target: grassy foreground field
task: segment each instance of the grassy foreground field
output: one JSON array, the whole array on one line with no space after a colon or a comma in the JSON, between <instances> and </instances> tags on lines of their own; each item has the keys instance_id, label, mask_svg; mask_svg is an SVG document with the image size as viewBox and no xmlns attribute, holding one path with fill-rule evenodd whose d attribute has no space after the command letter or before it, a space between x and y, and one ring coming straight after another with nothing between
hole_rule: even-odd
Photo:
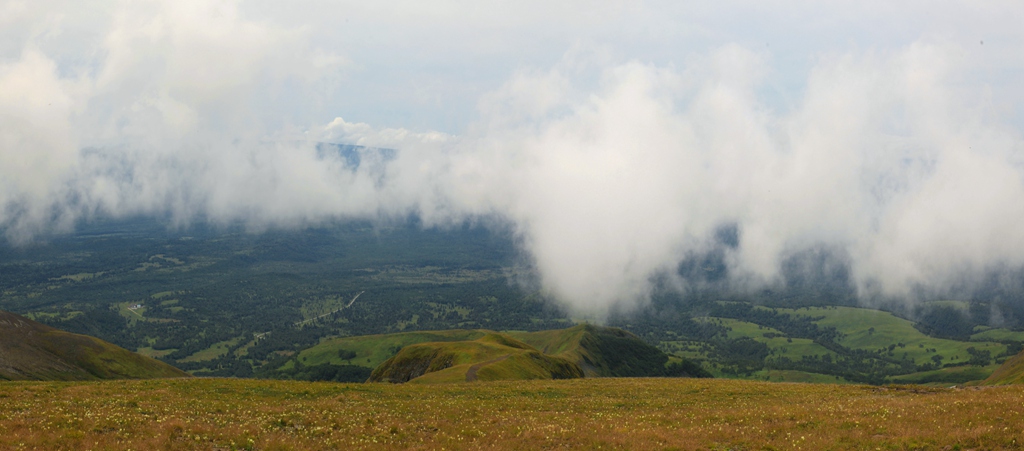
<instances>
[{"instance_id":1,"label":"grassy foreground field","mask_svg":"<svg viewBox=\"0 0 1024 451\"><path fill-rule=\"evenodd\" d=\"M1024 440L1024 386L955 389L778 383L698 379L594 379L419 385L347 384L225 379L84 382L0 382L0 449L441 449L781 449L1020 449Z\"/></svg>"}]
</instances>

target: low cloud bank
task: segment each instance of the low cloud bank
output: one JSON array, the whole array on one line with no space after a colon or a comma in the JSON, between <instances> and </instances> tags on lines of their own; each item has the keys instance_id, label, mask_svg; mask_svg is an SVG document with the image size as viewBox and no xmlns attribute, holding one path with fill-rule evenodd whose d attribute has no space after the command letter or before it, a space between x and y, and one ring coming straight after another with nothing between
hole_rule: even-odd
<instances>
[{"instance_id":1,"label":"low cloud bank","mask_svg":"<svg viewBox=\"0 0 1024 451\"><path fill-rule=\"evenodd\" d=\"M248 21L231 9L192 12L188 2L127 7L113 15L96 54L83 63L52 56L30 44L0 66L0 228L10 243L25 243L38 234L71 230L77 221L110 216L161 215L183 226L197 220L225 223L243 221L253 228L298 227L338 218L387 220L418 215L427 226L444 226L485 219L511 224L543 290L575 311L601 316L612 308L643 303L657 278L681 287L714 279L743 291L784 284L792 271L845 276L861 297L913 298L965 292L977 284L992 285L992 273L1013 274L1024 266L1024 145L1019 130L1002 119L1003 106L985 84L970 84L970 61L961 45L924 40L891 52L855 52L820 57L807 75L799 99L784 107L765 100L766 79L773 70L771 55L733 44L690 58L684 67L667 67L631 62L609 64L568 59L548 69L522 71L480 99L478 119L460 135L380 127L340 118L299 123L275 114L279 107L312 104L346 60L315 47L300 31ZM185 28L198 15L209 22ZM324 141L363 147L324 146ZM994 283L1017 287L1011 278Z\"/></svg>"}]
</instances>

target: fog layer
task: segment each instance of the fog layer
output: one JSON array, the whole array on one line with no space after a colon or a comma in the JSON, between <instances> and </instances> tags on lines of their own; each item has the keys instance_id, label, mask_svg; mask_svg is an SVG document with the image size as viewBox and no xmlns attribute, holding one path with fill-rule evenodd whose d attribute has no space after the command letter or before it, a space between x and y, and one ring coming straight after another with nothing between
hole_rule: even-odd
<instances>
[{"instance_id":1,"label":"fog layer","mask_svg":"<svg viewBox=\"0 0 1024 451\"><path fill-rule=\"evenodd\" d=\"M717 251L735 290L751 290L780 284L783 261L808 249L828 249L844 261L859 295L910 298L923 289L936 296L996 271L1024 267L1024 144L1013 111L991 83L976 81L974 45L925 36L897 48L819 52L799 75L800 88L780 91L773 85L779 62L767 49L729 42L690 53L680 63L662 64L602 56L601 51L573 48L554 64L521 67L505 75L502 83L478 95L475 117L458 133L379 126L333 115L318 101L346 80L338 75L353 64L343 53L320 47L309 30L245 18L235 2L134 2L111 6L90 23L86 44L54 46L49 16L19 2L6 4L7 12L39 26L9 29L0 66L0 229L12 245L27 243L42 233L68 232L80 221L138 215L169 217L171 225L243 222L256 231L269 227L303 227L335 219L399 220L415 214L429 228L465 223L510 225L543 291L578 312L601 315L613 306L643 303L657 278L682 287L695 282L680 274L679 263L696 254ZM318 143L354 144L347 153ZM722 246L722 229L732 231L729 245Z\"/></svg>"}]
</instances>

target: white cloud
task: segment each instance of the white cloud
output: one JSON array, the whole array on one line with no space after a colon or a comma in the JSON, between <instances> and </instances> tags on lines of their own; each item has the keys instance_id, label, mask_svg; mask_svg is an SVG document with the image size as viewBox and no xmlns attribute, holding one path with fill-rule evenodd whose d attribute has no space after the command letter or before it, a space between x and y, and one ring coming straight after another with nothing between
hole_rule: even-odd
<instances>
[{"instance_id":1,"label":"white cloud","mask_svg":"<svg viewBox=\"0 0 1024 451\"><path fill-rule=\"evenodd\" d=\"M12 234L25 235L38 227L38 223L53 220L48 209L51 197L74 166L77 158L78 144L71 122L75 111L72 86L56 76L54 62L32 48L26 50L19 61L0 67L0 150L0 224L6 224Z\"/></svg>"},{"instance_id":2,"label":"white cloud","mask_svg":"<svg viewBox=\"0 0 1024 451\"><path fill-rule=\"evenodd\" d=\"M857 283L865 294L906 295L918 284L939 292L961 282L949 279L965 267L980 271L1007 265L1023 265L1024 250L1017 245L1024 237L1013 225L1024 217L1020 204L1024 168L1019 164L1020 136L1012 127L982 121L991 105L957 82L968 69L955 55L963 50L955 46L918 43L896 52L851 54L822 59L810 74L803 99L788 113L771 109L756 96L766 62L760 54L730 45L678 72L636 62L606 69L602 87L561 107L567 114L537 116L537 105L547 105L552 86L565 86L567 81L542 72L529 81L518 76L502 91L503 105L521 108L522 117L538 118L532 125L482 118L486 126L463 138L453 167L469 169L456 172L450 195L470 212L497 212L513 221L536 265L543 287L575 308L601 313L615 303L643 299L654 276L670 272L689 253L705 250L719 226L737 223L741 240L731 259L736 280L778 283L781 260L797 251L823 245L849 253ZM516 115L505 108L494 114L502 118Z\"/></svg>"},{"instance_id":3,"label":"white cloud","mask_svg":"<svg viewBox=\"0 0 1024 451\"><path fill-rule=\"evenodd\" d=\"M176 222L244 220L254 228L301 225L333 218L393 218L418 213L429 226L495 217L513 224L546 292L575 309L599 315L615 304L643 301L654 276L671 272L686 254L707 250L718 227L735 223L741 242L727 255L735 283L777 284L782 258L821 244L848 253L855 281L865 294L905 295L923 284L941 292L954 276L1024 264L1022 189L1024 105L1021 10L1015 3L842 3L625 3L421 3L183 1L101 2L14 2L0 3L0 224L9 240L21 241L42 230L65 230L79 218L141 214L171 215ZM316 148L315 140L363 145L358 167L343 155Z\"/></svg>"}]
</instances>

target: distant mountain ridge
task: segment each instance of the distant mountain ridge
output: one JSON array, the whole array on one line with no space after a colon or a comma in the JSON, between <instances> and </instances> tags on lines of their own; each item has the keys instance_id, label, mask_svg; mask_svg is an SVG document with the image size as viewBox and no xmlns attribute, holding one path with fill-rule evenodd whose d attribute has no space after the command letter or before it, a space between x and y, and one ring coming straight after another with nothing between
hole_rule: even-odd
<instances>
[{"instance_id":1,"label":"distant mountain ridge","mask_svg":"<svg viewBox=\"0 0 1024 451\"><path fill-rule=\"evenodd\" d=\"M0 380L86 380L109 379L136 379L178 377L190 377L187 373L162 362L127 350L94 337L62 331L12 313L0 311Z\"/></svg>"}]
</instances>

